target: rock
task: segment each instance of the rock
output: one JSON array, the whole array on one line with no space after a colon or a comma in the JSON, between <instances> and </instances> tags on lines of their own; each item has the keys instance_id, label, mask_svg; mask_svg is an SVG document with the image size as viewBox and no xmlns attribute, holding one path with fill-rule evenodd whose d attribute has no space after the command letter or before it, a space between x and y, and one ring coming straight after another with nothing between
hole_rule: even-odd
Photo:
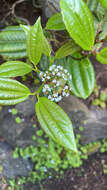
<instances>
[{"instance_id":1,"label":"rock","mask_svg":"<svg viewBox=\"0 0 107 190\"><path fill-rule=\"evenodd\" d=\"M69 96L68 98L63 98L63 99L59 104L63 109L69 116L70 117L73 124L73 126L76 132L78 132L78 130L79 126L83 126L84 128L83 132L81 132L81 143L84 144L88 144L88 143L96 141L100 139L107 138L107 110L103 110L97 107L93 107L89 110L85 104L80 101L80 100L73 96Z\"/></svg>"},{"instance_id":2,"label":"rock","mask_svg":"<svg viewBox=\"0 0 107 190\"><path fill-rule=\"evenodd\" d=\"M107 110L103 110L97 107L97 108L92 106L90 110L91 115L87 119L83 121L84 131L82 133L82 143L86 143L84 144L92 142L105 138L107 138Z\"/></svg>"},{"instance_id":3,"label":"rock","mask_svg":"<svg viewBox=\"0 0 107 190\"><path fill-rule=\"evenodd\" d=\"M30 171L32 171L32 163L27 159L25 160L20 157L21 158L15 159L12 157L12 149L8 143L4 142L0 142L0 165L3 169L0 173L0 177L2 176L8 178L12 178L12 179L17 177L18 176L29 176Z\"/></svg>"},{"instance_id":4,"label":"rock","mask_svg":"<svg viewBox=\"0 0 107 190\"><path fill-rule=\"evenodd\" d=\"M13 108L12 106L8 107L4 107L2 111L0 113L0 136L6 140L13 148L17 146L21 147L25 147L31 144L34 144L34 142L32 139L32 134L33 136L36 130L31 126L34 124L36 124L36 118L34 121L35 115L35 99L29 98L27 101L23 102L18 105L17 104L14 108L19 110L17 115L11 115L13 114L8 111ZM16 117L20 117L22 120L23 121L19 124L15 122Z\"/></svg>"},{"instance_id":5,"label":"rock","mask_svg":"<svg viewBox=\"0 0 107 190\"><path fill-rule=\"evenodd\" d=\"M73 96L69 96L69 97L63 99L59 104L69 116L71 119L75 132L79 132L78 131L79 126L83 126L85 131L81 132L81 143L86 144L103 138L107 138L107 110L101 110L100 108L94 107L96 108L93 107L89 110L85 104L79 99ZM15 108L19 109L18 116L25 120L22 123L18 124L15 121L15 116L8 112L8 109L10 109L10 107L4 107L4 108L0 113L0 136L4 138L13 148L17 146L21 147L25 147L31 145L36 145L36 144L32 139L32 137L35 133L38 128L34 129L32 126L34 123L39 126L38 122L35 121L31 118L33 117L34 119L35 115L35 111L34 107L35 103L35 99L30 99L26 101L15 106Z\"/></svg>"},{"instance_id":6,"label":"rock","mask_svg":"<svg viewBox=\"0 0 107 190\"><path fill-rule=\"evenodd\" d=\"M30 97L25 101L16 105L15 108L16 109L17 109L19 114L21 114L25 117L32 117L30 116L34 115L35 111L35 107L36 99L32 97Z\"/></svg>"},{"instance_id":7,"label":"rock","mask_svg":"<svg viewBox=\"0 0 107 190\"><path fill-rule=\"evenodd\" d=\"M52 17L52 14L56 14L55 13L60 11L60 9L59 4L60 0L46 0L45 5L45 15L48 19L51 15Z\"/></svg>"}]
</instances>

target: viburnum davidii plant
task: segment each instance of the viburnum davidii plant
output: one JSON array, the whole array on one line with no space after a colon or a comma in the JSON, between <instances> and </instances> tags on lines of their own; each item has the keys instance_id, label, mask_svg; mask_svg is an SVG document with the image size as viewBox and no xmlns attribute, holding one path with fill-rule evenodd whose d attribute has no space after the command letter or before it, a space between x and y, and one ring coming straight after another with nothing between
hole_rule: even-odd
<instances>
[{"instance_id":1,"label":"viburnum davidii plant","mask_svg":"<svg viewBox=\"0 0 107 190\"><path fill-rule=\"evenodd\" d=\"M33 26L20 25L22 26L9 26L0 33L0 54L8 61L0 65L0 105L13 105L26 100L30 96L37 96L37 101L35 108L37 117L42 127L48 135L54 139L58 143L66 148L77 152L76 144L71 121L67 115L57 103L62 100L63 97L67 97L72 94L78 97L86 99L93 91L95 83L95 76L93 66L89 58L92 54L97 57L95 58L103 64L107 64L107 47L102 46L107 39L107 4L105 0L86 0L88 1L80 0L60 0L60 4L61 12L54 15L47 22L45 29L42 28L39 17ZM41 84L39 88L32 93L29 88L13 78L19 76L23 76L33 71L34 71L41 81ZM40 63L42 59L42 67L46 64L43 60L44 55L47 59L48 67L44 70L40 68ZM29 64L22 61L17 61L16 59L28 56ZM63 41L60 41L57 37L58 34L62 35L64 32ZM53 51L56 49L55 44L57 44L57 51ZM51 41L55 42L53 47Z\"/></svg>"}]
</instances>

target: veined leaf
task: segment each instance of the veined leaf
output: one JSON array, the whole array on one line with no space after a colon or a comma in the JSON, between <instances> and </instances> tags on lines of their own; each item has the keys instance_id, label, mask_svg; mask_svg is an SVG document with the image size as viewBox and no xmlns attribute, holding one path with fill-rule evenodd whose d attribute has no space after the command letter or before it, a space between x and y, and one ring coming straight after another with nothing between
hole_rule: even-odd
<instances>
[{"instance_id":1,"label":"veined leaf","mask_svg":"<svg viewBox=\"0 0 107 190\"><path fill-rule=\"evenodd\" d=\"M81 98L86 99L92 92L94 88L95 82L95 75L93 67L89 59L84 59L80 61L78 60L74 60L70 57L69 57L66 59L60 60L59 64L57 60L56 64L58 65L58 64L63 66L66 70L67 69L70 74L71 74L72 78L69 82L72 88L71 93L76 96ZM77 57L79 57L78 55Z\"/></svg>"},{"instance_id":2,"label":"veined leaf","mask_svg":"<svg viewBox=\"0 0 107 190\"><path fill-rule=\"evenodd\" d=\"M22 31L22 28L19 26L8 26L1 31L18 31L16 30L20 31L18 30Z\"/></svg>"},{"instance_id":3,"label":"veined leaf","mask_svg":"<svg viewBox=\"0 0 107 190\"><path fill-rule=\"evenodd\" d=\"M95 36L94 26L93 19L91 13L86 4L83 0L61 0L60 3L61 11L64 23L66 27L66 28L70 35L75 41L75 42L85 50L91 50L94 44Z\"/></svg>"},{"instance_id":4,"label":"veined leaf","mask_svg":"<svg viewBox=\"0 0 107 190\"><path fill-rule=\"evenodd\" d=\"M3 31L0 32L0 56L1 54L4 58L5 59L15 59L22 58L27 56L26 47L26 37L25 32L20 28L22 27L16 26L8 26L10 27L6 27Z\"/></svg>"},{"instance_id":5,"label":"veined leaf","mask_svg":"<svg viewBox=\"0 0 107 190\"><path fill-rule=\"evenodd\" d=\"M50 57L51 53L51 47L48 41L44 35L43 40L44 38L43 45L43 51L44 55Z\"/></svg>"},{"instance_id":6,"label":"veined leaf","mask_svg":"<svg viewBox=\"0 0 107 190\"><path fill-rule=\"evenodd\" d=\"M4 78L0 78L0 105L13 105L21 102L26 100L30 94L30 91L26 86L15 80Z\"/></svg>"},{"instance_id":7,"label":"veined leaf","mask_svg":"<svg viewBox=\"0 0 107 190\"><path fill-rule=\"evenodd\" d=\"M66 28L63 22L62 16L61 13L57 13L53 15L48 19L47 25L46 23L46 28L44 29L51 30L66 30Z\"/></svg>"},{"instance_id":8,"label":"veined leaf","mask_svg":"<svg viewBox=\"0 0 107 190\"><path fill-rule=\"evenodd\" d=\"M103 48L96 56L96 59L103 64L107 64L107 47Z\"/></svg>"},{"instance_id":9,"label":"veined leaf","mask_svg":"<svg viewBox=\"0 0 107 190\"><path fill-rule=\"evenodd\" d=\"M79 51L80 50L80 46L79 48L72 40L67 41L63 46L62 44L61 48L58 49L55 56L56 59L59 59L67 56L70 55L74 54L74 53Z\"/></svg>"},{"instance_id":10,"label":"veined leaf","mask_svg":"<svg viewBox=\"0 0 107 190\"><path fill-rule=\"evenodd\" d=\"M11 43L6 45L6 43L4 43L2 44L1 42L0 47L0 53L2 56L2 53L8 53L9 55L10 52L13 53L15 52L16 53L20 51L21 52L26 49L26 47L25 42L20 42L22 43L18 42L20 43L16 42L16 45L13 41L13 44L11 41ZM13 48L14 48L14 49L13 50Z\"/></svg>"},{"instance_id":11,"label":"veined leaf","mask_svg":"<svg viewBox=\"0 0 107 190\"><path fill-rule=\"evenodd\" d=\"M104 8L107 9L107 0L99 0L99 1Z\"/></svg>"},{"instance_id":12,"label":"veined leaf","mask_svg":"<svg viewBox=\"0 0 107 190\"><path fill-rule=\"evenodd\" d=\"M26 35L27 35L31 28L31 26L25 25L20 24L20 26L24 31Z\"/></svg>"},{"instance_id":13,"label":"veined leaf","mask_svg":"<svg viewBox=\"0 0 107 190\"><path fill-rule=\"evenodd\" d=\"M33 25L28 33L27 38L27 53L30 60L34 65L37 65L40 60L41 56L43 52L43 45L44 41L42 28L41 26L40 19L39 17L34 25Z\"/></svg>"},{"instance_id":14,"label":"veined leaf","mask_svg":"<svg viewBox=\"0 0 107 190\"><path fill-rule=\"evenodd\" d=\"M53 138L56 142L68 149L70 149L74 151L77 151L76 146L75 140L73 132L72 124L68 116L67 115L58 105L44 97L39 99L39 102L36 103L36 111L37 117L41 125L41 126L49 136Z\"/></svg>"},{"instance_id":15,"label":"veined leaf","mask_svg":"<svg viewBox=\"0 0 107 190\"><path fill-rule=\"evenodd\" d=\"M16 52L5 52L1 53L1 54L5 60L13 60L11 59L15 60L21 58L23 58L27 57L27 53L24 49L24 51Z\"/></svg>"},{"instance_id":16,"label":"veined leaf","mask_svg":"<svg viewBox=\"0 0 107 190\"><path fill-rule=\"evenodd\" d=\"M0 66L0 77L7 77L5 78L12 77L23 76L28 73L32 71L32 67L26 63L25 63L21 61L9 61L7 62L6 62L1 65Z\"/></svg>"},{"instance_id":17,"label":"veined leaf","mask_svg":"<svg viewBox=\"0 0 107 190\"><path fill-rule=\"evenodd\" d=\"M47 71L49 67L50 61L49 62L49 57L45 56L42 56L42 57L39 63L39 67L41 71Z\"/></svg>"}]
</instances>

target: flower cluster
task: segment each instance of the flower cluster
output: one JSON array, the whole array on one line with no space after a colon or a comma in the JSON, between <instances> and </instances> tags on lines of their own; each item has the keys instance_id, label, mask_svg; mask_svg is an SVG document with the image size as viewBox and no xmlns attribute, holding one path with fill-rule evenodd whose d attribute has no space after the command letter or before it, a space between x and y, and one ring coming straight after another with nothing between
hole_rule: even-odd
<instances>
[{"instance_id":1,"label":"flower cluster","mask_svg":"<svg viewBox=\"0 0 107 190\"><path fill-rule=\"evenodd\" d=\"M52 101L58 102L61 101L62 97L66 96L66 97L70 95L71 87L68 82L68 81L72 79L71 75L68 72L68 71L61 66L52 65L49 69L49 70L43 73L44 72L40 72L40 75L41 81L45 83L45 84L42 89L42 91L44 95L45 96Z\"/></svg>"}]
</instances>

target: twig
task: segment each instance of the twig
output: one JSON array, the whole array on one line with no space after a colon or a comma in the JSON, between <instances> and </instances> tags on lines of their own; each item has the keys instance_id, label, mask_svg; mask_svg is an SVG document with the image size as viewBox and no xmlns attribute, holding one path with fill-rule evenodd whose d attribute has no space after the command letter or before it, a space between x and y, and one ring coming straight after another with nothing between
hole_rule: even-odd
<instances>
[{"instance_id":1,"label":"twig","mask_svg":"<svg viewBox=\"0 0 107 190\"><path fill-rule=\"evenodd\" d=\"M1 22L2 23L4 23L6 19L11 13L11 11L9 11L3 18Z\"/></svg>"},{"instance_id":2,"label":"twig","mask_svg":"<svg viewBox=\"0 0 107 190\"><path fill-rule=\"evenodd\" d=\"M97 76L96 77L96 81L98 81L100 77L101 78L105 73L106 75L107 71L102 71L104 72L99 72Z\"/></svg>"},{"instance_id":3,"label":"twig","mask_svg":"<svg viewBox=\"0 0 107 190\"><path fill-rule=\"evenodd\" d=\"M13 4L11 8L9 6L10 11L6 14L2 20L2 22L4 22L8 16L12 14L13 16L14 17L19 19L23 21L29 25L30 25L30 22L25 18L17 16L15 12L15 9L17 5L24 2L26 0L19 0L17 1ZM5 1L6 0L4 0L4 1Z\"/></svg>"},{"instance_id":4,"label":"twig","mask_svg":"<svg viewBox=\"0 0 107 190\"><path fill-rule=\"evenodd\" d=\"M20 0L16 1L12 6L11 9L11 13L14 17L19 19L23 21L29 25L30 25L30 22L25 18L17 16L15 12L15 9L17 5L18 4L22 3L26 0Z\"/></svg>"}]
</instances>

